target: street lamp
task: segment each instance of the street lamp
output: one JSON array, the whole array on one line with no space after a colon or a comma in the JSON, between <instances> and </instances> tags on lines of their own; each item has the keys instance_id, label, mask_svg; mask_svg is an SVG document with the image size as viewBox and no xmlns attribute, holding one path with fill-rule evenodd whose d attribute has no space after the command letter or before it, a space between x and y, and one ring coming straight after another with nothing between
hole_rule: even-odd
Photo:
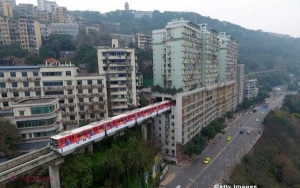
<instances>
[{"instance_id":1,"label":"street lamp","mask_svg":"<svg viewBox=\"0 0 300 188\"><path fill-rule=\"evenodd\" d=\"M189 179L189 180L196 184L197 188L198 188L198 184L193 180L190 178Z\"/></svg>"},{"instance_id":2,"label":"street lamp","mask_svg":"<svg viewBox=\"0 0 300 188\"><path fill-rule=\"evenodd\" d=\"M206 178L209 180L209 188L210 188L211 182L209 177L203 177Z\"/></svg>"}]
</instances>

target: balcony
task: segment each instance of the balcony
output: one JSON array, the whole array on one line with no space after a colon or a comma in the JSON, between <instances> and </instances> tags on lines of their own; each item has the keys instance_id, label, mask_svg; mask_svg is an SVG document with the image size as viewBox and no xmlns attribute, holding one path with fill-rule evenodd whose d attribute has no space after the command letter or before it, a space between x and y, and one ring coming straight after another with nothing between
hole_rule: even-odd
<instances>
[{"instance_id":1,"label":"balcony","mask_svg":"<svg viewBox=\"0 0 300 188\"><path fill-rule=\"evenodd\" d=\"M10 80L10 78L6 78L0 77L0 82L6 82Z\"/></svg>"},{"instance_id":2,"label":"balcony","mask_svg":"<svg viewBox=\"0 0 300 188\"><path fill-rule=\"evenodd\" d=\"M94 84L93 87L96 88L103 88L105 86L102 84Z\"/></svg>"},{"instance_id":3,"label":"balcony","mask_svg":"<svg viewBox=\"0 0 300 188\"><path fill-rule=\"evenodd\" d=\"M96 97L100 96L104 96L104 93L93 93L92 95Z\"/></svg>"},{"instance_id":4,"label":"balcony","mask_svg":"<svg viewBox=\"0 0 300 188\"><path fill-rule=\"evenodd\" d=\"M0 91L3 92L7 92L8 89L6 88L0 88Z\"/></svg>"},{"instance_id":5,"label":"balcony","mask_svg":"<svg viewBox=\"0 0 300 188\"><path fill-rule=\"evenodd\" d=\"M74 86L72 85L67 85L69 86L64 86L65 89L74 89Z\"/></svg>"},{"instance_id":6,"label":"balcony","mask_svg":"<svg viewBox=\"0 0 300 188\"><path fill-rule=\"evenodd\" d=\"M60 103L60 107L63 108L67 107L66 106L66 104L62 103Z\"/></svg>"},{"instance_id":7,"label":"balcony","mask_svg":"<svg viewBox=\"0 0 300 188\"><path fill-rule=\"evenodd\" d=\"M54 90L63 90L63 86L44 86L43 88L45 91Z\"/></svg>"},{"instance_id":8,"label":"balcony","mask_svg":"<svg viewBox=\"0 0 300 188\"><path fill-rule=\"evenodd\" d=\"M104 105L106 103L103 101L97 101L93 103L96 105Z\"/></svg>"},{"instance_id":9,"label":"balcony","mask_svg":"<svg viewBox=\"0 0 300 188\"><path fill-rule=\"evenodd\" d=\"M67 99L71 98L74 98L76 96L73 94L69 94L64 96L66 97L64 98L69 98Z\"/></svg>"},{"instance_id":10,"label":"balcony","mask_svg":"<svg viewBox=\"0 0 300 188\"><path fill-rule=\"evenodd\" d=\"M69 107L75 107L77 105L74 103L67 103L66 106Z\"/></svg>"},{"instance_id":11,"label":"balcony","mask_svg":"<svg viewBox=\"0 0 300 188\"><path fill-rule=\"evenodd\" d=\"M69 116L73 115L77 115L78 114L74 111L70 112L67 112L68 117Z\"/></svg>"}]
</instances>

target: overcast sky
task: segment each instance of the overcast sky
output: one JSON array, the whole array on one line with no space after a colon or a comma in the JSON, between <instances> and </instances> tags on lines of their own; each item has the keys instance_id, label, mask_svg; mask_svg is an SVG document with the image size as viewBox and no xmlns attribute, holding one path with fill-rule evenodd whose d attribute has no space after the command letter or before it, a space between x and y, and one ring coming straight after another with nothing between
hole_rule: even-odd
<instances>
[{"instance_id":1,"label":"overcast sky","mask_svg":"<svg viewBox=\"0 0 300 188\"><path fill-rule=\"evenodd\" d=\"M204 16L209 16L223 21L227 21L247 28L256 30L261 29L264 31L290 35L296 37L300 37L300 0L127 0L131 9L149 11L156 10L163 11L167 10L172 11L189 11L196 12ZM99 11L103 13L120 9L124 9L125 0L83 0L85 1L77 0L56 0L57 4L60 6L66 6L70 10L90 10ZM28 3L37 4L37 0L17 0L17 3Z\"/></svg>"}]
</instances>

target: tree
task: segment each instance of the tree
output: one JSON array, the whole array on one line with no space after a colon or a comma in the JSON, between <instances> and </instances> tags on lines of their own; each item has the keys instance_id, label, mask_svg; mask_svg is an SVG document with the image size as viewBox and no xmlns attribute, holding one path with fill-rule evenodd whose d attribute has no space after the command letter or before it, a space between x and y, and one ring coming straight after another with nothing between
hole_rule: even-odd
<instances>
[{"instance_id":1,"label":"tree","mask_svg":"<svg viewBox=\"0 0 300 188\"><path fill-rule=\"evenodd\" d=\"M227 111L229 112L226 112L225 116L229 119L232 119L234 115L232 111Z\"/></svg>"},{"instance_id":2,"label":"tree","mask_svg":"<svg viewBox=\"0 0 300 188\"><path fill-rule=\"evenodd\" d=\"M149 105L149 102L143 93L139 93L139 99L140 97L139 102L140 103L141 107L145 107L145 106Z\"/></svg>"},{"instance_id":3,"label":"tree","mask_svg":"<svg viewBox=\"0 0 300 188\"><path fill-rule=\"evenodd\" d=\"M7 156L6 155L10 157L16 157L18 154L18 144L20 143L21 139L21 138L17 129L14 124L13 124L8 120L4 119L0 119L0 155L2 151L5 156Z\"/></svg>"},{"instance_id":4,"label":"tree","mask_svg":"<svg viewBox=\"0 0 300 188\"><path fill-rule=\"evenodd\" d=\"M27 63L30 65L39 65L44 64L44 60L40 57L34 56L35 55L31 55L27 57Z\"/></svg>"},{"instance_id":5,"label":"tree","mask_svg":"<svg viewBox=\"0 0 300 188\"><path fill-rule=\"evenodd\" d=\"M15 44L9 44L11 45L0 46L0 58L2 58L7 56L11 56L20 57L18 58L26 57L26 56L28 53L28 51L24 50L19 46L21 45Z\"/></svg>"},{"instance_id":6,"label":"tree","mask_svg":"<svg viewBox=\"0 0 300 188\"><path fill-rule=\"evenodd\" d=\"M81 44L76 51L76 55L75 60L77 64L82 64L87 63L87 71L91 73L95 73L98 72L98 65L97 50L92 45L88 44Z\"/></svg>"},{"instance_id":7,"label":"tree","mask_svg":"<svg viewBox=\"0 0 300 188\"><path fill-rule=\"evenodd\" d=\"M82 155L70 155L65 158L65 162L60 166L61 180L62 186L66 188L75 188L73 187L83 188L92 186L93 177L92 172L92 161L89 157Z\"/></svg>"}]
</instances>

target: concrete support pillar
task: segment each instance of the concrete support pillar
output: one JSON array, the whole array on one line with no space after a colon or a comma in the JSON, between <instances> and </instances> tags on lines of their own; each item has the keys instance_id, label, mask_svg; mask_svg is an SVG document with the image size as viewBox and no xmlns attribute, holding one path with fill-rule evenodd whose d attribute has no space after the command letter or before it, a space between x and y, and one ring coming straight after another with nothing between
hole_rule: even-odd
<instances>
[{"instance_id":1,"label":"concrete support pillar","mask_svg":"<svg viewBox=\"0 0 300 188\"><path fill-rule=\"evenodd\" d=\"M148 124L147 123L143 123L142 125L141 123L141 131L143 140L145 140L146 142L147 138L147 126Z\"/></svg>"},{"instance_id":2,"label":"concrete support pillar","mask_svg":"<svg viewBox=\"0 0 300 188\"><path fill-rule=\"evenodd\" d=\"M89 144L91 145L88 145L88 153L92 153L93 151L93 144Z\"/></svg>"},{"instance_id":3,"label":"concrete support pillar","mask_svg":"<svg viewBox=\"0 0 300 188\"><path fill-rule=\"evenodd\" d=\"M78 152L79 153L83 154L84 152L85 154L85 148L83 147L84 148L80 148Z\"/></svg>"},{"instance_id":4,"label":"concrete support pillar","mask_svg":"<svg viewBox=\"0 0 300 188\"><path fill-rule=\"evenodd\" d=\"M61 188L60 181L59 170L59 166L55 165L51 165L49 166L49 170L50 180L51 188Z\"/></svg>"}]
</instances>

